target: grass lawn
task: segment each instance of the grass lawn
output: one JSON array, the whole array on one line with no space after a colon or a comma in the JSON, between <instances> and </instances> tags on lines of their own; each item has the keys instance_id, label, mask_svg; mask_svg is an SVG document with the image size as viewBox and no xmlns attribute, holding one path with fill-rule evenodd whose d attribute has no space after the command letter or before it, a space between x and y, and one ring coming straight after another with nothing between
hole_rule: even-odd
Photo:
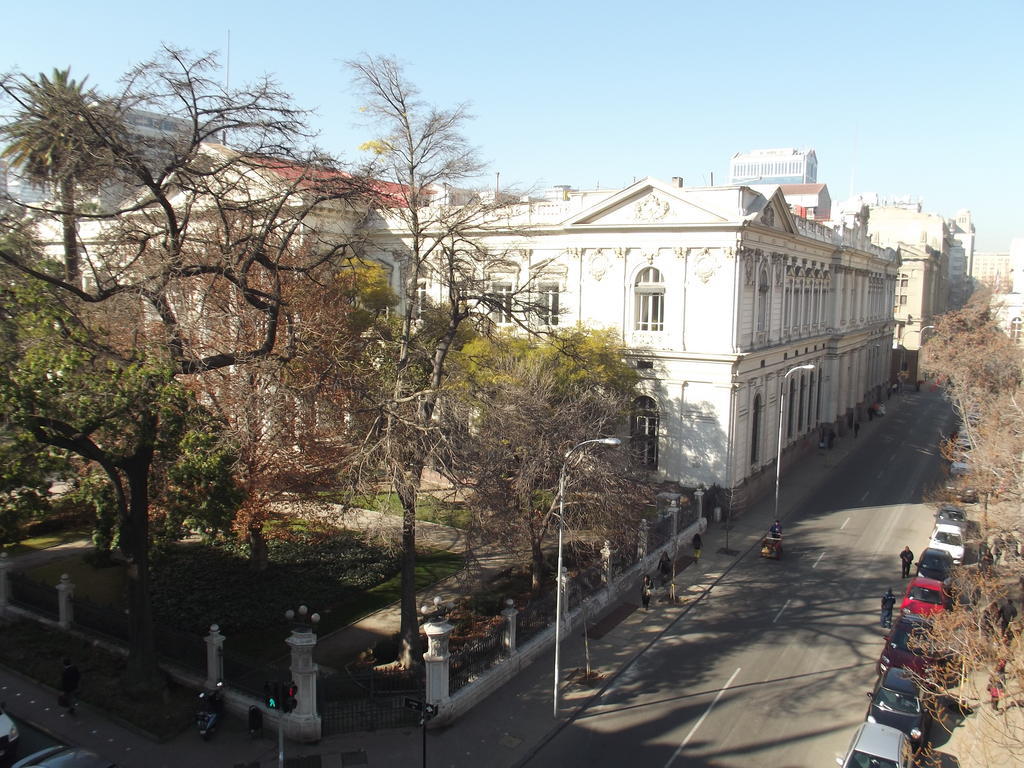
<instances>
[{"instance_id":1,"label":"grass lawn","mask_svg":"<svg viewBox=\"0 0 1024 768\"><path fill-rule=\"evenodd\" d=\"M50 548L62 544L83 539L89 539L92 534L91 529L84 527L59 531L27 538L15 544L10 544L2 549L11 557L26 553Z\"/></svg>"},{"instance_id":2,"label":"grass lawn","mask_svg":"<svg viewBox=\"0 0 1024 768\"><path fill-rule=\"evenodd\" d=\"M462 503L445 501L425 493L418 495L417 520L437 523L464 530L470 527L471 514ZM382 511L388 514L398 516L402 514L401 504L395 493L382 493L371 497L356 497L349 503L362 508Z\"/></svg>"}]
</instances>

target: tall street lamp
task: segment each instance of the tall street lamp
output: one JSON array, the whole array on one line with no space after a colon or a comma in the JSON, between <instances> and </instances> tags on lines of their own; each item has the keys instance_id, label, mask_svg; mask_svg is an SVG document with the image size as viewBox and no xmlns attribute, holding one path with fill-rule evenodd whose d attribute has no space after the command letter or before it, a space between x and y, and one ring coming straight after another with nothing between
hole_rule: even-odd
<instances>
[{"instance_id":1,"label":"tall street lamp","mask_svg":"<svg viewBox=\"0 0 1024 768\"><path fill-rule=\"evenodd\" d=\"M923 332L930 329L934 329L935 325L928 325L918 329L905 329L900 338L901 355L900 368L900 373L904 372L906 364L906 349L904 341L905 336L910 333L919 333L919 348L918 352L920 352L920 344L923 343Z\"/></svg>"},{"instance_id":2,"label":"tall street lamp","mask_svg":"<svg viewBox=\"0 0 1024 768\"><path fill-rule=\"evenodd\" d=\"M559 497L557 565L556 576L556 610L553 699L553 715L557 719L559 711L560 655L562 603L562 596L564 585L563 550L564 512L564 505L566 474L569 460L573 453L582 447L591 444L599 444L611 446L619 446L621 442L620 438L611 437L586 440L574 446L566 452L560 473L558 493Z\"/></svg>"},{"instance_id":3,"label":"tall street lamp","mask_svg":"<svg viewBox=\"0 0 1024 768\"><path fill-rule=\"evenodd\" d=\"M779 487L782 444L783 422L783 415L785 412L785 402L786 382L791 374L797 371L804 370L812 370L816 368L816 364L809 363L793 367L787 371L783 378L782 392L780 398L778 438L776 469L775 495L774 506L774 519L778 520L779 510Z\"/></svg>"}]
</instances>

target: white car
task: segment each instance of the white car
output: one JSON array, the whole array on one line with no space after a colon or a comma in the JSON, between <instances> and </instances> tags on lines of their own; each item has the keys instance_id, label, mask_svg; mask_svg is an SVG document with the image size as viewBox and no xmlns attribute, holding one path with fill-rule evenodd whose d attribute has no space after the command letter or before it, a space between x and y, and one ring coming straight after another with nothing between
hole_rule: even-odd
<instances>
[{"instance_id":1,"label":"white car","mask_svg":"<svg viewBox=\"0 0 1024 768\"><path fill-rule=\"evenodd\" d=\"M11 762L16 753L19 735L17 727L4 710L3 704L0 704L0 764L6 764Z\"/></svg>"},{"instance_id":2,"label":"white car","mask_svg":"<svg viewBox=\"0 0 1024 768\"><path fill-rule=\"evenodd\" d=\"M930 539L929 548L944 550L951 555L955 564L962 564L964 555L963 531L960 526L950 524L940 523L935 526Z\"/></svg>"}]
</instances>

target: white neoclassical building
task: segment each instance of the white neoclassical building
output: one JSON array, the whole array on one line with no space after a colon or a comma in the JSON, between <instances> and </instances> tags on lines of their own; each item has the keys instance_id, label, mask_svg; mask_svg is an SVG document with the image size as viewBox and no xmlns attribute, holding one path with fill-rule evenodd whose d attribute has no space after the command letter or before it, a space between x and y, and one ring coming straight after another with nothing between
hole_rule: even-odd
<instances>
[{"instance_id":1,"label":"white neoclassical building","mask_svg":"<svg viewBox=\"0 0 1024 768\"><path fill-rule=\"evenodd\" d=\"M686 188L678 178L668 182L648 177L621 190L565 191L564 200L522 203L509 221L516 235L491 230L480 235L488 250L513 256L486 278L494 293L511 292L528 284L550 309L535 320L543 325L613 328L620 336L628 358L644 379L628 429L635 458L658 478L691 487L704 483L755 493L773 483L781 430L782 451L815 449L830 429L842 435L885 390L892 348L894 287L899 265L897 252L873 245L863 224L838 230L792 216L781 191L766 197L747 186ZM386 260L390 239L402 237L398 231L377 232L378 253ZM442 286L423 282L419 295L441 294Z\"/></svg>"}]
</instances>

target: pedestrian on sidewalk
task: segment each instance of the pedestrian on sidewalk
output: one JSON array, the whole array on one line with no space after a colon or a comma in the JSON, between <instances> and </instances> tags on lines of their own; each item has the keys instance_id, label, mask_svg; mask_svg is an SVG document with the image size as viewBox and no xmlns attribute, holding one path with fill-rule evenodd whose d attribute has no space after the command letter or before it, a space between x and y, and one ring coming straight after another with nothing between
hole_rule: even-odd
<instances>
[{"instance_id":1,"label":"pedestrian on sidewalk","mask_svg":"<svg viewBox=\"0 0 1024 768\"><path fill-rule=\"evenodd\" d=\"M641 596L642 605L645 611L649 610L649 605L653 589L653 581L649 575L645 574L642 579Z\"/></svg>"},{"instance_id":2,"label":"pedestrian on sidewalk","mask_svg":"<svg viewBox=\"0 0 1024 768\"><path fill-rule=\"evenodd\" d=\"M860 424L859 420L854 422L854 426L853 428L855 439L858 435L860 430Z\"/></svg>"},{"instance_id":3,"label":"pedestrian on sidewalk","mask_svg":"<svg viewBox=\"0 0 1024 768\"><path fill-rule=\"evenodd\" d=\"M68 714L74 715L76 710L76 697L80 681L80 673L76 665L73 664L70 658L65 657L63 660L63 666L61 676L61 694L59 698L59 703L67 709Z\"/></svg>"},{"instance_id":4,"label":"pedestrian on sidewalk","mask_svg":"<svg viewBox=\"0 0 1024 768\"><path fill-rule=\"evenodd\" d=\"M909 546L905 546L899 555L901 563L901 574L902 578L909 578L911 568L914 559L914 555Z\"/></svg>"},{"instance_id":5,"label":"pedestrian on sidewalk","mask_svg":"<svg viewBox=\"0 0 1024 768\"><path fill-rule=\"evenodd\" d=\"M1005 694L1005 673L1006 659L1000 659L990 677L988 683L988 691L990 695L991 703L993 710L998 710L1000 700Z\"/></svg>"},{"instance_id":6,"label":"pedestrian on sidewalk","mask_svg":"<svg viewBox=\"0 0 1024 768\"><path fill-rule=\"evenodd\" d=\"M881 599L881 607L880 622L882 628L892 628L892 615L896 598L890 587L883 595Z\"/></svg>"},{"instance_id":7,"label":"pedestrian on sidewalk","mask_svg":"<svg viewBox=\"0 0 1024 768\"><path fill-rule=\"evenodd\" d=\"M999 609L999 615L1002 631L1004 636L1007 640L1011 639L1011 632L1012 624L1018 614L1017 609L1013 602L1012 598L1007 598L1005 604Z\"/></svg>"},{"instance_id":8,"label":"pedestrian on sidewalk","mask_svg":"<svg viewBox=\"0 0 1024 768\"><path fill-rule=\"evenodd\" d=\"M702 538L698 530L692 538L693 556L696 561L700 560L702 552Z\"/></svg>"},{"instance_id":9,"label":"pedestrian on sidewalk","mask_svg":"<svg viewBox=\"0 0 1024 768\"><path fill-rule=\"evenodd\" d=\"M663 551L658 565L658 569L660 574L662 586L665 586L670 581L671 577L672 563L666 551Z\"/></svg>"}]
</instances>

